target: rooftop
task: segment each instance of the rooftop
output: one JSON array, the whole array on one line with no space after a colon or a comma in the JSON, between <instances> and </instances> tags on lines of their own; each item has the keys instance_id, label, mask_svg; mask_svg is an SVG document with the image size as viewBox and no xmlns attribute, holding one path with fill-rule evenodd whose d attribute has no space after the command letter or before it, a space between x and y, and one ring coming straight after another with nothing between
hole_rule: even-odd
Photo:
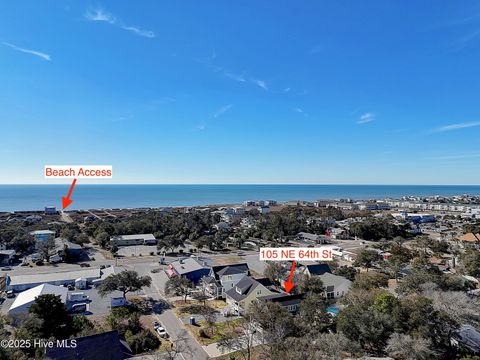
<instances>
[{"instance_id":1,"label":"rooftop","mask_svg":"<svg viewBox=\"0 0 480 360\"><path fill-rule=\"evenodd\" d=\"M119 235L113 236L112 235L111 240L135 240L139 239L148 240L156 240L156 239L153 234L134 234L132 235Z\"/></svg>"},{"instance_id":2,"label":"rooftop","mask_svg":"<svg viewBox=\"0 0 480 360\"><path fill-rule=\"evenodd\" d=\"M208 268L208 266L204 264L197 259L193 258L185 258L173 262L170 264L179 275L183 275L189 273L202 269Z\"/></svg>"},{"instance_id":3,"label":"rooftop","mask_svg":"<svg viewBox=\"0 0 480 360\"><path fill-rule=\"evenodd\" d=\"M46 358L58 360L74 360L78 359L101 360L123 360L132 356L132 352L130 348L123 337L119 335L117 331L111 331L84 337L76 338L76 348L60 347L46 348Z\"/></svg>"},{"instance_id":4,"label":"rooftop","mask_svg":"<svg viewBox=\"0 0 480 360\"><path fill-rule=\"evenodd\" d=\"M18 285L38 283L45 283L57 281L74 281L79 278L100 278L101 273L99 268L91 269L63 272L48 273L42 274L35 274L15 275L9 276L8 286Z\"/></svg>"},{"instance_id":5,"label":"rooftop","mask_svg":"<svg viewBox=\"0 0 480 360\"><path fill-rule=\"evenodd\" d=\"M48 284L43 284L22 292L18 294L10 308L9 311L15 310L17 308L34 301L37 296L48 294L60 295L62 302L66 303L67 292L68 292L67 288Z\"/></svg>"}]
</instances>

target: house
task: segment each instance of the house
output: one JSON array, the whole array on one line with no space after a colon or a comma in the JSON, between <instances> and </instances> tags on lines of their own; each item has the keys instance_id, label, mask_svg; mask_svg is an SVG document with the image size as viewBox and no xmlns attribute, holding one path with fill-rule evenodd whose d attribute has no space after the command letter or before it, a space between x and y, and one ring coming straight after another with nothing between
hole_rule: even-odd
<instances>
[{"instance_id":1,"label":"house","mask_svg":"<svg viewBox=\"0 0 480 360\"><path fill-rule=\"evenodd\" d=\"M330 265L323 263L320 264L314 264L304 265L304 271L303 269L304 274L310 277L315 275L318 276L322 275L326 273L331 273Z\"/></svg>"},{"instance_id":2,"label":"house","mask_svg":"<svg viewBox=\"0 0 480 360\"><path fill-rule=\"evenodd\" d=\"M345 295L349 290L352 284L352 282L344 277L332 274L328 272L326 272L319 276L323 283L325 290L325 297L328 299L332 299L341 297Z\"/></svg>"},{"instance_id":3,"label":"house","mask_svg":"<svg viewBox=\"0 0 480 360\"><path fill-rule=\"evenodd\" d=\"M62 346L62 342L55 342L53 347L46 347L45 354L45 359L60 360L122 360L133 357L132 351L125 340L123 336L119 335L117 331L113 330L108 332L82 337L71 339L67 344L75 342L75 346Z\"/></svg>"},{"instance_id":4,"label":"house","mask_svg":"<svg viewBox=\"0 0 480 360\"><path fill-rule=\"evenodd\" d=\"M75 257L80 257L84 251L81 245L71 242L64 238L58 237L59 238L55 238L55 250L56 254L57 254L63 258L68 254L68 256Z\"/></svg>"},{"instance_id":5,"label":"house","mask_svg":"<svg viewBox=\"0 0 480 360\"><path fill-rule=\"evenodd\" d=\"M301 303L305 297L305 294L293 294L280 293L276 294L266 296L260 297L257 300L262 301L276 303L283 307L288 311L293 314L297 313L300 307Z\"/></svg>"},{"instance_id":6,"label":"house","mask_svg":"<svg viewBox=\"0 0 480 360\"><path fill-rule=\"evenodd\" d=\"M50 230L38 230L30 232L30 235L34 236L35 242L35 246L37 249L43 245L41 244L43 244L51 240L53 241L55 237L55 232Z\"/></svg>"},{"instance_id":7,"label":"house","mask_svg":"<svg viewBox=\"0 0 480 360\"><path fill-rule=\"evenodd\" d=\"M209 275L210 268L205 261L201 261L195 258L184 258L173 262L169 265L166 271L169 278L177 276L181 276L186 278L193 282L194 284L198 284L201 278Z\"/></svg>"},{"instance_id":8,"label":"house","mask_svg":"<svg viewBox=\"0 0 480 360\"><path fill-rule=\"evenodd\" d=\"M8 315L12 316L16 316L27 313L31 305L35 303L36 298L41 295L52 294L60 297L62 302L66 303L68 289L64 287L47 284L42 284L35 287L25 291L19 293L10 307L8 311Z\"/></svg>"},{"instance_id":9,"label":"house","mask_svg":"<svg viewBox=\"0 0 480 360\"><path fill-rule=\"evenodd\" d=\"M268 206L261 206L257 208L259 209L257 210L261 213L259 214L268 214L270 211L270 207Z\"/></svg>"},{"instance_id":10,"label":"house","mask_svg":"<svg viewBox=\"0 0 480 360\"><path fill-rule=\"evenodd\" d=\"M57 213L56 207L54 206L45 206L45 212L44 210L45 215L56 215Z\"/></svg>"},{"instance_id":11,"label":"house","mask_svg":"<svg viewBox=\"0 0 480 360\"><path fill-rule=\"evenodd\" d=\"M230 289L234 287L244 276L249 276L250 272L247 264L245 263L238 264L215 266L212 267L208 275L202 279L204 286L206 286L207 292L212 296L216 298L225 298L225 291Z\"/></svg>"},{"instance_id":12,"label":"house","mask_svg":"<svg viewBox=\"0 0 480 360\"><path fill-rule=\"evenodd\" d=\"M157 244L157 240L153 234L136 234L132 235L122 235L112 236L110 239L110 244L113 245L120 246L143 245L153 245Z\"/></svg>"},{"instance_id":13,"label":"house","mask_svg":"<svg viewBox=\"0 0 480 360\"><path fill-rule=\"evenodd\" d=\"M9 265L13 263L15 255L15 250L0 250L0 265Z\"/></svg>"},{"instance_id":14,"label":"house","mask_svg":"<svg viewBox=\"0 0 480 360\"><path fill-rule=\"evenodd\" d=\"M261 297L275 294L273 283L268 278L256 279L249 276L245 276L233 287L225 292L228 309L231 313L238 315L244 314L248 309L252 302L256 301L256 300Z\"/></svg>"}]
</instances>

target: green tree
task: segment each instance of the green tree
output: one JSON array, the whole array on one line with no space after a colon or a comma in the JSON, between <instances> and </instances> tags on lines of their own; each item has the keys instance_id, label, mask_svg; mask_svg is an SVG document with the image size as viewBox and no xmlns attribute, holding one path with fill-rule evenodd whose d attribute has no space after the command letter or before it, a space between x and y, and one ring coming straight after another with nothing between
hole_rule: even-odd
<instances>
[{"instance_id":1,"label":"green tree","mask_svg":"<svg viewBox=\"0 0 480 360\"><path fill-rule=\"evenodd\" d=\"M374 299L374 302L372 306L373 309L379 312L387 314L391 314L395 308L398 304L398 301L394 295L386 291L382 291L384 292L380 292Z\"/></svg>"},{"instance_id":2,"label":"green tree","mask_svg":"<svg viewBox=\"0 0 480 360\"><path fill-rule=\"evenodd\" d=\"M299 283L299 292L301 293L314 294L318 294L323 295L325 290L321 278L317 276L313 276L309 277L305 277L305 279Z\"/></svg>"},{"instance_id":3,"label":"green tree","mask_svg":"<svg viewBox=\"0 0 480 360\"><path fill-rule=\"evenodd\" d=\"M365 249L360 252L355 260L354 265L357 267L364 267L368 270L368 269L372 268L375 263L381 260L381 257L376 251Z\"/></svg>"},{"instance_id":4,"label":"green tree","mask_svg":"<svg viewBox=\"0 0 480 360\"><path fill-rule=\"evenodd\" d=\"M69 337L73 332L73 326L72 319L68 313L65 305L62 301L60 296L50 294L46 294L35 297L35 302L29 307L29 314L39 320L29 323L34 326L30 327L30 329L32 334L41 338L46 339L53 337L57 339L64 339Z\"/></svg>"},{"instance_id":5,"label":"green tree","mask_svg":"<svg viewBox=\"0 0 480 360\"><path fill-rule=\"evenodd\" d=\"M369 272L365 273L359 273L357 274L353 283L353 287L362 289L367 290L384 287L388 286L388 277L384 274L376 272Z\"/></svg>"},{"instance_id":6,"label":"green tree","mask_svg":"<svg viewBox=\"0 0 480 360\"><path fill-rule=\"evenodd\" d=\"M165 284L165 294L170 295L175 295L184 297L184 302L186 303L187 298L190 294L195 285L188 279L180 276L176 276L169 279Z\"/></svg>"},{"instance_id":7,"label":"green tree","mask_svg":"<svg viewBox=\"0 0 480 360\"><path fill-rule=\"evenodd\" d=\"M468 275L476 277L480 277L480 251L473 249L468 249L460 256L461 264L465 273Z\"/></svg>"},{"instance_id":8,"label":"green tree","mask_svg":"<svg viewBox=\"0 0 480 360\"><path fill-rule=\"evenodd\" d=\"M353 281L354 280L357 273L357 271L354 267L350 266L341 266L332 271L335 275L342 276L346 278L351 281Z\"/></svg>"},{"instance_id":9,"label":"green tree","mask_svg":"<svg viewBox=\"0 0 480 360\"><path fill-rule=\"evenodd\" d=\"M98 293L102 296L105 296L110 293L118 290L122 292L124 299L127 293L141 290L143 287L147 287L151 286L151 280L150 276L139 276L137 272L132 270L126 270L128 271L123 271L117 274L113 274L104 279L98 289Z\"/></svg>"},{"instance_id":10,"label":"green tree","mask_svg":"<svg viewBox=\"0 0 480 360\"><path fill-rule=\"evenodd\" d=\"M386 344L388 339L393 331L393 323L391 318L388 314L381 313L369 308L365 308L358 306L349 306L338 315L337 328L340 331L348 338L359 343L362 347L368 351L376 352L382 350Z\"/></svg>"}]
</instances>

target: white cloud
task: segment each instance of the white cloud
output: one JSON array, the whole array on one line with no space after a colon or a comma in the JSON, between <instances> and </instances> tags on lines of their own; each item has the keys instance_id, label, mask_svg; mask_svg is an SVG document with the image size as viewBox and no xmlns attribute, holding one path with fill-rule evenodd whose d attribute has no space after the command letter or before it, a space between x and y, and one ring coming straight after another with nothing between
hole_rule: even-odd
<instances>
[{"instance_id":1,"label":"white cloud","mask_svg":"<svg viewBox=\"0 0 480 360\"><path fill-rule=\"evenodd\" d=\"M268 87L265 81L263 80L253 80L257 86L258 86L264 89L264 90L268 90Z\"/></svg>"},{"instance_id":2,"label":"white cloud","mask_svg":"<svg viewBox=\"0 0 480 360\"><path fill-rule=\"evenodd\" d=\"M216 118L217 118L225 113L230 110L233 106L232 104L228 104L218 109L215 113L213 117Z\"/></svg>"},{"instance_id":3,"label":"white cloud","mask_svg":"<svg viewBox=\"0 0 480 360\"><path fill-rule=\"evenodd\" d=\"M101 9L88 9L85 15L85 19L89 21L102 22L106 22L112 25L115 25L122 29L133 33L139 36L150 38L155 38L156 34L152 31L142 29L137 26L133 26L125 24L117 19L117 17Z\"/></svg>"},{"instance_id":4,"label":"white cloud","mask_svg":"<svg viewBox=\"0 0 480 360\"><path fill-rule=\"evenodd\" d=\"M3 43L4 45L9 47L17 51L29 54L42 58L42 59L47 61L51 61L51 56L48 54L41 52L29 49L19 47L10 43L4 42Z\"/></svg>"},{"instance_id":5,"label":"white cloud","mask_svg":"<svg viewBox=\"0 0 480 360\"><path fill-rule=\"evenodd\" d=\"M229 78L236 81L241 82L246 82L245 76L243 75L239 75L228 72L225 72L224 75Z\"/></svg>"},{"instance_id":6,"label":"white cloud","mask_svg":"<svg viewBox=\"0 0 480 360\"><path fill-rule=\"evenodd\" d=\"M149 38L155 38L155 36L156 36L154 32L149 30L143 30L137 27L133 26L122 26L121 28L125 30L130 31L140 36L146 37Z\"/></svg>"},{"instance_id":7,"label":"white cloud","mask_svg":"<svg viewBox=\"0 0 480 360\"><path fill-rule=\"evenodd\" d=\"M475 127L480 126L480 121L477 121L473 122L468 122L452 124L433 129L432 128L432 132L443 132L450 131L467 128Z\"/></svg>"},{"instance_id":8,"label":"white cloud","mask_svg":"<svg viewBox=\"0 0 480 360\"><path fill-rule=\"evenodd\" d=\"M359 121L358 119L357 124L365 124L370 122L374 120L375 118L375 114L370 112L368 113L366 113L360 116Z\"/></svg>"},{"instance_id":9,"label":"white cloud","mask_svg":"<svg viewBox=\"0 0 480 360\"><path fill-rule=\"evenodd\" d=\"M116 17L111 14L106 12L101 9L89 9L85 15L85 18L90 21L103 21L111 24L115 24L116 22Z\"/></svg>"}]
</instances>

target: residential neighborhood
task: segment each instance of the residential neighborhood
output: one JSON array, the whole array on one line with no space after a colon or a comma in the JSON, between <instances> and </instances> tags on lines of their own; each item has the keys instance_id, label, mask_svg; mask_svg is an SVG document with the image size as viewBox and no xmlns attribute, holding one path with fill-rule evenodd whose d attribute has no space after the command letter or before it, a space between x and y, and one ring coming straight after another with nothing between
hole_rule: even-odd
<instances>
[{"instance_id":1,"label":"residential neighborhood","mask_svg":"<svg viewBox=\"0 0 480 360\"><path fill-rule=\"evenodd\" d=\"M477 328L479 295L480 229L476 218L458 217L443 210L424 217L415 215L399 216L397 209L349 210L328 206L329 202L319 201L317 205L272 203L270 213L259 211L257 205L226 207L175 208L168 212L159 209L113 210L90 210L94 219L87 220L83 211L37 214L40 220L33 224L25 219L32 214L3 213L0 217L0 225L5 267L2 271L2 292L3 335L10 338L18 337L19 329L30 332L28 318L43 316L42 306L61 309L69 340L77 339L87 354L88 345L105 338L115 344L108 350L120 358L157 355L161 358L209 359L240 358L248 351L254 359L264 359L275 353L275 357L288 359L301 342L297 337L310 336L344 342L335 349L311 350L335 353L340 358L381 355L396 359L404 358L389 355L393 341L406 341L411 330L394 330L404 322L399 314L413 306L426 307L415 311L429 311L429 316L450 316L452 329L439 339L441 328L421 335L448 356L460 352L478 356ZM260 261L259 247L289 247L316 248L327 245L333 251L333 261L297 260L292 271L293 289L286 287L292 265L291 261ZM68 349L44 350L44 356L68 358ZM278 355L276 350L280 341L293 341L290 349ZM436 318L426 318L414 326L435 327ZM8 237L12 230L25 234L20 244ZM129 234L124 229L132 226L148 231ZM362 326L365 317L371 319L373 328ZM430 354L430 347L424 347L421 354ZM447 311L457 300L461 306ZM381 326L384 332L375 334L374 328ZM221 219L229 226L216 227ZM418 358L436 358L433 354ZM17 349L20 353L34 354Z\"/></svg>"}]
</instances>

